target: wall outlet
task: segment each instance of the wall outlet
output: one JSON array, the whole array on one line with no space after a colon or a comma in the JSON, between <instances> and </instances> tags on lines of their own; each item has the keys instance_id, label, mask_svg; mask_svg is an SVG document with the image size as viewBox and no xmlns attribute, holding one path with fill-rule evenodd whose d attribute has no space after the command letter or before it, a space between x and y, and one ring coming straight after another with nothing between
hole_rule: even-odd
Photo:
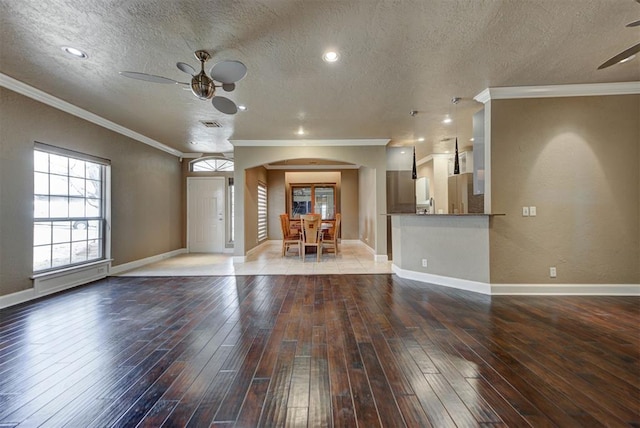
<instances>
[{"instance_id":1,"label":"wall outlet","mask_svg":"<svg viewBox=\"0 0 640 428\"><path fill-rule=\"evenodd\" d=\"M530 206L529 209L529 216L533 217L537 215L537 210L535 206Z\"/></svg>"},{"instance_id":2,"label":"wall outlet","mask_svg":"<svg viewBox=\"0 0 640 428\"><path fill-rule=\"evenodd\" d=\"M529 215L529 207L522 207L522 216L524 217L528 217Z\"/></svg>"},{"instance_id":3,"label":"wall outlet","mask_svg":"<svg viewBox=\"0 0 640 428\"><path fill-rule=\"evenodd\" d=\"M422 259L422 267L426 267L424 268L428 267L427 259Z\"/></svg>"},{"instance_id":4,"label":"wall outlet","mask_svg":"<svg viewBox=\"0 0 640 428\"><path fill-rule=\"evenodd\" d=\"M557 274L556 267L550 267L549 269L549 273L551 278L556 278L557 276Z\"/></svg>"}]
</instances>

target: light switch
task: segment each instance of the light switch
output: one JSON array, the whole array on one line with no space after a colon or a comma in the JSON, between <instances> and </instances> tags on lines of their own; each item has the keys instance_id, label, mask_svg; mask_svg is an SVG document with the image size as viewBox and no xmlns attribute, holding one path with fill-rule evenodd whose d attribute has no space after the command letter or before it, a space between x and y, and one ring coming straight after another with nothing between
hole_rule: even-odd
<instances>
[{"instance_id":1,"label":"light switch","mask_svg":"<svg viewBox=\"0 0 640 428\"><path fill-rule=\"evenodd\" d=\"M529 216L536 216L537 212L536 207L534 206L530 206L529 209Z\"/></svg>"},{"instance_id":2,"label":"light switch","mask_svg":"<svg viewBox=\"0 0 640 428\"><path fill-rule=\"evenodd\" d=\"M529 216L529 207L525 207L527 206L523 207L522 208L522 216L525 217Z\"/></svg>"}]
</instances>

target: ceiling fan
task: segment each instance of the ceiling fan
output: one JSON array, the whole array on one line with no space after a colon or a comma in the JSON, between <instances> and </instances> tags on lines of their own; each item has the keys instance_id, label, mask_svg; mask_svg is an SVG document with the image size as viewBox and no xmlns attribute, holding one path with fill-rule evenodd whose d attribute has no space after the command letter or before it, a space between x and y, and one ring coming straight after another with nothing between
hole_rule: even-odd
<instances>
[{"instance_id":1,"label":"ceiling fan","mask_svg":"<svg viewBox=\"0 0 640 428\"><path fill-rule=\"evenodd\" d=\"M247 68L242 62L234 60L227 60L216 63L210 70L210 76L207 75L204 70L205 63L211 58L211 54L204 50L197 50L194 54L201 64L201 70L197 74L195 69L189 64L182 62L177 62L176 66L180 70L192 76L190 83L179 82L170 78L138 72L128 71L122 71L118 73L124 77L156 83L186 85L190 86L192 93L201 100L206 100L211 99L214 107L219 111L223 113L232 115L237 113L238 108L234 102L228 98L215 95L216 88L221 88L228 93L235 89L235 83L244 78L247 72ZM219 82L219 85L214 82Z\"/></svg>"},{"instance_id":2,"label":"ceiling fan","mask_svg":"<svg viewBox=\"0 0 640 428\"><path fill-rule=\"evenodd\" d=\"M599 66L598 70L606 68L616 64L626 62L634 58L636 54L640 53L640 43L633 46L614 56ZM640 20L637 20L626 25L627 28L631 28L640 26ZM640 3L640 0L636 0L636 2Z\"/></svg>"}]
</instances>

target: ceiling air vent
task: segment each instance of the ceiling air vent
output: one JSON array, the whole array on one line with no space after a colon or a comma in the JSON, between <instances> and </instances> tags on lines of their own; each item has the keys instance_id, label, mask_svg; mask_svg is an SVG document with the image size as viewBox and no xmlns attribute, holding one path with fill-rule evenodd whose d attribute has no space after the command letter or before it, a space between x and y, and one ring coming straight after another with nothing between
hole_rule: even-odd
<instances>
[{"instance_id":1,"label":"ceiling air vent","mask_svg":"<svg viewBox=\"0 0 640 428\"><path fill-rule=\"evenodd\" d=\"M221 128L222 126L219 122L211 120L210 121L204 120L203 121L199 121L206 127L211 128Z\"/></svg>"}]
</instances>

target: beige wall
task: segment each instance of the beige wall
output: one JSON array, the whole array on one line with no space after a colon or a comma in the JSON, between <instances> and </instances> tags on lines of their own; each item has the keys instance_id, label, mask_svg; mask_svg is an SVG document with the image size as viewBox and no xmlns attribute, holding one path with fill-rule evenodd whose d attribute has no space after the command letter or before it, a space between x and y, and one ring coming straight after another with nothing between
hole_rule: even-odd
<instances>
[{"instance_id":1,"label":"beige wall","mask_svg":"<svg viewBox=\"0 0 640 428\"><path fill-rule=\"evenodd\" d=\"M366 167L360 168L359 183L359 236L360 240L372 248L376 248L376 229L375 225L378 220L383 221L387 225L387 217L378 219L378 214L385 214L385 212L376 212L376 194L372 191L376 185L376 175L374 170ZM387 254L386 241L385 243L384 253ZM386 228L384 237L387 237Z\"/></svg>"},{"instance_id":2,"label":"beige wall","mask_svg":"<svg viewBox=\"0 0 640 428\"><path fill-rule=\"evenodd\" d=\"M341 239L351 240L355 240L359 239L359 225L358 221L359 217L358 194L359 188L359 171L353 169L349 170L342 170L341 185L341 195L340 199L341 207Z\"/></svg>"},{"instance_id":3,"label":"beige wall","mask_svg":"<svg viewBox=\"0 0 640 428\"><path fill-rule=\"evenodd\" d=\"M36 141L109 159L112 163L112 248L113 266L182 248L182 196L180 163L178 158L6 89L0 89L0 296L31 288L33 225L33 146Z\"/></svg>"},{"instance_id":4,"label":"beige wall","mask_svg":"<svg viewBox=\"0 0 640 428\"><path fill-rule=\"evenodd\" d=\"M619 284L640 282L640 118L640 95L491 101L491 148L492 212L507 214L493 219L490 237L491 283L590 283ZM522 206L537 206L537 217L522 217ZM549 266L557 266L557 279L549 278Z\"/></svg>"},{"instance_id":5,"label":"beige wall","mask_svg":"<svg viewBox=\"0 0 640 428\"><path fill-rule=\"evenodd\" d=\"M280 215L286 212L285 170L267 170L268 190L268 229L269 239L277 240L282 239L282 231L280 221Z\"/></svg>"}]
</instances>

